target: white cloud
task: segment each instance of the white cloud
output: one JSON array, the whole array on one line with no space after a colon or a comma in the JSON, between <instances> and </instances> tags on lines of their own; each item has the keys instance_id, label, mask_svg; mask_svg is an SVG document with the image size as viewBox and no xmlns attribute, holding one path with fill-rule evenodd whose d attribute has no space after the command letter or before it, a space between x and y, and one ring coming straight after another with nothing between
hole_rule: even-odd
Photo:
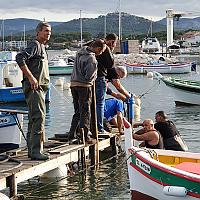
<instances>
[{"instance_id":1,"label":"white cloud","mask_svg":"<svg viewBox=\"0 0 200 200\"><path fill-rule=\"evenodd\" d=\"M79 18L79 13L82 9L82 17L94 17L111 12L119 11L119 1L121 2L121 11L140 16L146 17L149 19L159 19L165 17L166 9L171 8L177 11L181 11L186 12L191 11L195 14L200 8L199 0L162 0L99 0L101 1L93 0L33 0L5 0L0 0L0 13L3 13L0 17L5 19L10 18L19 18L23 17L28 18L41 19L45 18L50 21L68 21L75 18ZM200 15L199 11L197 15Z\"/></svg>"}]
</instances>

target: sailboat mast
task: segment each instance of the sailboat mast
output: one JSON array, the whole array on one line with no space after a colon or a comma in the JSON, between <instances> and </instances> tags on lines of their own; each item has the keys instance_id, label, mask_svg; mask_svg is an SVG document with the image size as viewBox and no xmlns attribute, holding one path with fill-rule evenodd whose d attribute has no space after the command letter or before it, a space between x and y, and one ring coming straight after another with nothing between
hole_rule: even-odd
<instances>
[{"instance_id":1,"label":"sailboat mast","mask_svg":"<svg viewBox=\"0 0 200 200\"><path fill-rule=\"evenodd\" d=\"M25 40L26 42L25 33L25 27L26 29L25 25L24 23L24 50L26 47Z\"/></svg>"},{"instance_id":2,"label":"sailboat mast","mask_svg":"<svg viewBox=\"0 0 200 200\"><path fill-rule=\"evenodd\" d=\"M80 10L80 31L81 37L80 35L81 48L82 46L82 33L83 35L82 30L82 18L81 13L82 15L82 10Z\"/></svg>"},{"instance_id":3,"label":"sailboat mast","mask_svg":"<svg viewBox=\"0 0 200 200\"><path fill-rule=\"evenodd\" d=\"M119 0L119 42L122 38L121 37L121 0Z\"/></svg>"},{"instance_id":4,"label":"sailboat mast","mask_svg":"<svg viewBox=\"0 0 200 200\"><path fill-rule=\"evenodd\" d=\"M2 49L4 52L5 48L5 39L4 26L4 18L2 21Z\"/></svg>"},{"instance_id":5,"label":"sailboat mast","mask_svg":"<svg viewBox=\"0 0 200 200\"><path fill-rule=\"evenodd\" d=\"M107 33L106 26L106 22L107 24L106 19L106 15L105 13L104 22L104 38L106 38L106 31Z\"/></svg>"}]
</instances>

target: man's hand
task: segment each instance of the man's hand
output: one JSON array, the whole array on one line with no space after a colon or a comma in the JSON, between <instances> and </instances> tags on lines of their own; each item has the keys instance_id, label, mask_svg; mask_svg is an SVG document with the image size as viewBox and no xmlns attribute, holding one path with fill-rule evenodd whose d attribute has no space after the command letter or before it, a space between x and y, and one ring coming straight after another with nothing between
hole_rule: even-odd
<instances>
[{"instance_id":1,"label":"man's hand","mask_svg":"<svg viewBox=\"0 0 200 200\"><path fill-rule=\"evenodd\" d=\"M37 90L38 88L38 83L37 79L33 76L32 75L29 79L29 80L31 87L32 90Z\"/></svg>"}]
</instances>

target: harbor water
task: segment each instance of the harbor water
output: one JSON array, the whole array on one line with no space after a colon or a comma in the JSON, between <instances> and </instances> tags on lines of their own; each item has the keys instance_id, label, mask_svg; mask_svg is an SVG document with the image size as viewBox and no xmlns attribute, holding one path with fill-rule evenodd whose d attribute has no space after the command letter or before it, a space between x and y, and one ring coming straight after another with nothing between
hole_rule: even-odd
<instances>
[{"instance_id":1,"label":"harbor water","mask_svg":"<svg viewBox=\"0 0 200 200\"><path fill-rule=\"evenodd\" d=\"M71 200L82 199L88 200L92 199L95 200L130 199L129 190L129 185L126 162L126 159L123 153L118 156L109 160L105 160L100 165L97 171L88 170L85 174L81 172L77 172L74 176L68 176L68 178L60 179L44 179L37 177L28 181L26 181L18 185L18 193L24 194L27 200L34 199L62 199ZM134 94L142 96L141 115L141 121L146 118L150 118L154 119L155 113L160 110L164 110L168 115L170 119L174 121L178 129L188 145L190 151L196 152L200 152L199 144L200 110L200 106L195 106L187 107L183 106L179 107L175 106L173 94L169 88L157 80L150 79L143 75L130 75L121 81L122 83L128 91ZM52 76L51 81L52 85L51 90L51 101L47 108L46 127L46 138L52 137L55 134L62 134L69 130L71 120L73 112L73 105L70 90L64 89L59 86L55 86L55 82L60 76ZM198 72L181 75L173 75L173 76L186 78L200 80L200 76ZM23 129L26 133L27 127L27 116L25 116ZM70 76L62 76L66 83L70 81Z\"/></svg>"}]
</instances>

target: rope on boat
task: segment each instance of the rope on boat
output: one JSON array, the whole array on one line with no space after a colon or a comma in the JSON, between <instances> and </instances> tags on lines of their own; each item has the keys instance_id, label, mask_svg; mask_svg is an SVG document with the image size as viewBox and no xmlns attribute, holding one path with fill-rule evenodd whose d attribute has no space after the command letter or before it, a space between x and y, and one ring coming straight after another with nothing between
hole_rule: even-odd
<instances>
[{"instance_id":1,"label":"rope on boat","mask_svg":"<svg viewBox=\"0 0 200 200\"><path fill-rule=\"evenodd\" d=\"M146 95L146 94L150 94L150 92L156 85L157 87L159 83L160 85L160 80L156 80L158 81L150 88L145 92L142 94L137 96L140 98L140 99Z\"/></svg>"},{"instance_id":2,"label":"rope on boat","mask_svg":"<svg viewBox=\"0 0 200 200\"><path fill-rule=\"evenodd\" d=\"M0 155L3 156L3 161L2 159L0 165L1 163L10 162L14 162L19 164L17 165L4 170L0 170L0 173L4 173L15 169L20 167L20 165L21 167L23 163L20 161L16 159L12 158L7 155Z\"/></svg>"},{"instance_id":3,"label":"rope on boat","mask_svg":"<svg viewBox=\"0 0 200 200\"><path fill-rule=\"evenodd\" d=\"M11 114L13 117L18 127L24 138L27 144L27 139L23 131L22 127L16 114L12 113Z\"/></svg>"},{"instance_id":4,"label":"rope on boat","mask_svg":"<svg viewBox=\"0 0 200 200\"><path fill-rule=\"evenodd\" d=\"M69 99L64 95L62 95L60 91L52 84L51 85L55 90L58 95L64 98L64 100L68 101L66 102L69 103L70 103Z\"/></svg>"}]
</instances>

